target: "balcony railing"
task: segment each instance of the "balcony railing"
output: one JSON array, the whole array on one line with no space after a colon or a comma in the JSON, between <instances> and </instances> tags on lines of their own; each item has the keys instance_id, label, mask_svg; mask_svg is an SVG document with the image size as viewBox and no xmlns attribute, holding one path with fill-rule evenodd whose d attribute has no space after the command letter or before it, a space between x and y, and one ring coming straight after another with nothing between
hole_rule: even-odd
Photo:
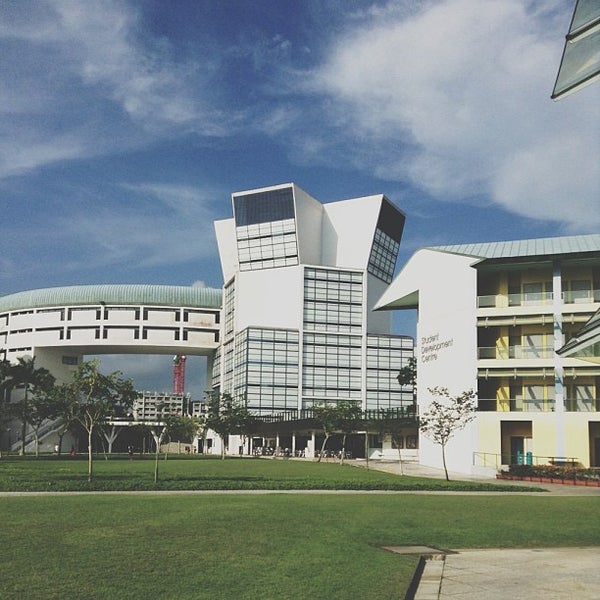
<instances>
[{"instance_id":1,"label":"balcony railing","mask_svg":"<svg viewBox=\"0 0 600 600\"><path fill-rule=\"evenodd\" d=\"M478 401L478 410L482 412L496 411L503 412L508 408L510 412L554 412L555 408L555 403L554 399L539 400L537 399L509 399L505 400L489 399L480 399Z\"/></svg>"},{"instance_id":2,"label":"balcony railing","mask_svg":"<svg viewBox=\"0 0 600 600\"><path fill-rule=\"evenodd\" d=\"M555 412L555 399L540 400L528 399L511 399L503 400L478 398L478 411L483 412L505 412L507 407L510 412ZM564 399L564 408L566 412L600 412L600 399L596 398L592 399Z\"/></svg>"},{"instance_id":3,"label":"balcony railing","mask_svg":"<svg viewBox=\"0 0 600 600\"><path fill-rule=\"evenodd\" d=\"M549 346L536 347L530 346L515 345L507 347L478 347L478 359L485 359L505 360L510 359L541 359L552 358L555 353L553 347Z\"/></svg>"},{"instance_id":4,"label":"balcony railing","mask_svg":"<svg viewBox=\"0 0 600 600\"><path fill-rule=\"evenodd\" d=\"M564 304L591 303L600 302L600 290L588 290L584 291L578 291L562 292L562 299Z\"/></svg>"},{"instance_id":5,"label":"balcony railing","mask_svg":"<svg viewBox=\"0 0 600 600\"><path fill-rule=\"evenodd\" d=\"M477 296L477 304L478 308L502 308L524 306L540 306L552 304L553 298L553 294L550 292L536 292L532 293L505 294L485 295ZM600 290L589 290L585 291L570 291L561 293L561 299L564 304L587 304L600 302Z\"/></svg>"},{"instance_id":6,"label":"balcony railing","mask_svg":"<svg viewBox=\"0 0 600 600\"><path fill-rule=\"evenodd\" d=\"M520 294L502 294L478 296L478 308L502 308L522 306L538 306L552 303L553 293L530 293Z\"/></svg>"},{"instance_id":7,"label":"balcony railing","mask_svg":"<svg viewBox=\"0 0 600 600\"><path fill-rule=\"evenodd\" d=\"M564 404L566 412L596 412L600 411L600 400L596 398L570 398L564 400Z\"/></svg>"}]
</instances>

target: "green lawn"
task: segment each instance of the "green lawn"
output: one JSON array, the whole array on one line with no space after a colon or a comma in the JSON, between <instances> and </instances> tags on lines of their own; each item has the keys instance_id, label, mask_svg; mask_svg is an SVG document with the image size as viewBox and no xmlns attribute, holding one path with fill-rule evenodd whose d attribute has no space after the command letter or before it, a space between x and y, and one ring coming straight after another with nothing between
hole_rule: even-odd
<instances>
[{"instance_id":1,"label":"green lawn","mask_svg":"<svg viewBox=\"0 0 600 600\"><path fill-rule=\"evenodd\" d=\"M137 599L141 598L206 599L261 599L352 598L371 599L402 598L414 571L417 558L396 555L380 550L381 545L423 544L445 549L476 547L537 547L599 544L600 536L600 504L597 497L541 497L506 495L489 496L324 494L296 494L254 495L71 495L0 498L2 563L0 597L36 599Z\"/></svg>"},{"instance_id":2,"label":"green lawn","mask_svg":"<svg viewBox=\"0 0 600 600\"><path fill-rule=\"evenodd\" d=\"M122 456L112 456L108 461L99 455L94 462L94 480L88 484L86 456L72 458L43 457L37 460L32 457L5 457L0 460L0 491L76 491L178 490L310 489L387 490L507 490L514 491L519 489L514 486L483 483L452 481L411 477L403 477L374 470L334 463L277 459L239 458L190 457L176 455L165 460L163 455L159 461L159 483L154 485L154 458L136 456L134 461Z\"/></svg>"}]
</instances>

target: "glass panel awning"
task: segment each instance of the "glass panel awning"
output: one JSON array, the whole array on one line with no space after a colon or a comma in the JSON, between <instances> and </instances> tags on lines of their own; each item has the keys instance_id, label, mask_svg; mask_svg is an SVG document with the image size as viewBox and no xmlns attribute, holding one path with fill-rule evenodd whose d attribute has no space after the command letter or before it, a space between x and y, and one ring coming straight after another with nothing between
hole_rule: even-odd
<instances>
[{"instance_id":1,"label":"glass panel awning","mask_svg":"<svg viewBox=\"0 0 600 600\"><path fill-rule=\"evenodd\" d=\"M558 99L576 91L600 78L600 2L596 0L578 0L567 36L559 70L552 95L552 99Z\"/></svg>"}]
</instances>

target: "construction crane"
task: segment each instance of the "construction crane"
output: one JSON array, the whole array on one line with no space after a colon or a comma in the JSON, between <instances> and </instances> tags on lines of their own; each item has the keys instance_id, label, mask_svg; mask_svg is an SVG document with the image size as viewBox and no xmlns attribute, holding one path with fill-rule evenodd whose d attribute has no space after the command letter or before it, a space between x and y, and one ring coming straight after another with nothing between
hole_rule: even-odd
<instances>
[{"instance_id":1,"label":"construction crane","mask_svg":"<svg viewBox=\"0 0 600 600\"><path fill-rule=\"evenodd\" d=\"M175 355L173 358L173 392L176 394L184 394L185 390L185 369L186 355Z\"/></svg>"}]
</instances>

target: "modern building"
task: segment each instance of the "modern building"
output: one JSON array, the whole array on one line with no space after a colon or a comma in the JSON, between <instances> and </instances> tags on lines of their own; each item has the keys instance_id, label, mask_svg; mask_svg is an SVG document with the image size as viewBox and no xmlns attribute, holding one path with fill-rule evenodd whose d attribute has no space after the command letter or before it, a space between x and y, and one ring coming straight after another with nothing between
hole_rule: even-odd
<instances>
[{"instance_id":1,"label":"modern building","mask_svg":"<svg viewBox=\"0 0 600 600\"><path fill-rule=\"evenodd\" d=\"M213 389L246 398L251 410L260 415L286 414L291 420L316 403L354 400L365 410L402 408L413 404L412 388L401 387L396 379L399 371L413 355L413 341L411 337L391 335L391 314L372 312L373 306L392 280L405 219L405 215L383 195L378 195L322 204L292 183L232 194L233 217L215 223L224 281L222 342L214 362Z\"/></svg>"},{"instance_id":2,"label":"modern building","mask_svg":"<svg viewBox=\"0 0 600 600\"><path fill-rule=\"evenodd\" d=\"M125 354L206 355L209 364L220 341L221 290L180 286L152 285L84 285L23 291L0 298L0 358L15 363L20 357L34 357L36 367L45 367L61 382L67 382L86 355ZM16 449L20 443L20 428L9 425L0 430L0 448ZM43 429L42 452L54 449L56 425L49 422ZM143 407L141 418L150 418L153 403L149 400ZM193 414L199 413L200 406L199 402L191 407ZM25 438L26 444L33 444L34 437L32 433Z\"/></svg>"},{"instance_id":3,"label":"modern building","mask_svg":"<svg viewBox=\"0 0 600 600\"><path fill-rule=\"evenodd\" d=\"M194 415L194 409L190 393L151 392L147 391L138 396L134 401L132 408L132 413L135 420L146 421L161 421L165 415L190 416Z\"/></svg>"},{"instance_id":4,"label":"modern building","mask_svg":"<svg viewBox=\"0 0 600 600\"><path fill-rule=\"evenodd\" d=\"M35 356L37 366L47 368L61 381L66 381L85 355L125 353L207 356L208 364L207 388L245 398L251 411L260 416L298 422L315 403L352 400L369 411L400 411L414 407L412 387L398 384L397 374L413 355L413 338L391 334L391 314L372 312L374 304L392 280L405 219L404 214L382 195L322 204L292 183L232 194L233 218L215 223L225 286L222 290L150 285L94 285L32 290L0 298L0 356L14 362L21 356ZM169 394L152 394L141 397L140 418L152 420ZM412 430L406 434L412 453L416 452L416 429L412 410ZM373 436L372 445L383 452L390 442ZM316 431L303 431L315 444ZM191 411L198 415L202 407L197 401ZM178 407L181 400L172 396Z\"/></svg>"},{"instance_id":5,"label":"modern building","mask_svg":"<svg viewBox=\"0 0 600 600\"><path fill-rule=\"evenodd\" d=\"M542 463L572 461L585 466L600 466L600 366L590 358L590 349L597 338L597 312L600 307L600 235L577 236L422 248L413 255L376 305L377 310L417 309L417 394L420 414L426 411L432 399L431 388L444 385L455 396L468 389L478 392L478 410L474 421L450 441L447 454L450 470L464 473L492 471L513 463L527 461ZM422 435L420 440L419 457L422 464L439 467L441 463L440 449ZM579 334L590 342L577 344Z\"/></svg>"},{"instance_id":6,"label":"modern building","mask_svg":"<svg viewBox=\"0 0 600 600\"><path fill-rule=\"evenodd\" d=\"M211 356L219 344L221 301L221 291L216 289L144 284L138 285L86 285L30 290L0 297L0 357L14 363L21 356L33 356L37 366L48 368L59 381L66 381L85 355L102 354L183 354Z\"/></svg>"}]
</instances>

